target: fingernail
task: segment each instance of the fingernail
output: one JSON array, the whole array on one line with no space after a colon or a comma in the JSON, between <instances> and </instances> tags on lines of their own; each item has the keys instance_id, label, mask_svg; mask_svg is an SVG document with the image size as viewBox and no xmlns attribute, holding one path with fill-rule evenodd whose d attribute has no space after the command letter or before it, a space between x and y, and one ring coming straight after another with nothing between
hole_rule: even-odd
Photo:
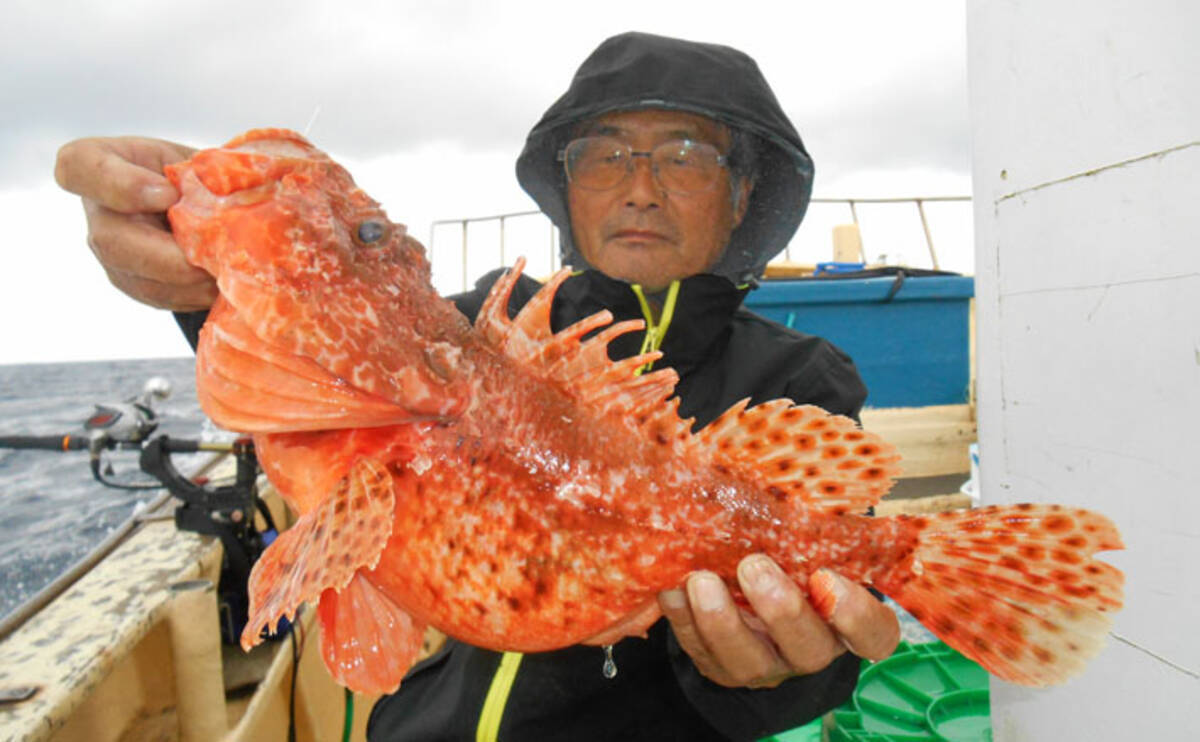
<instances>
[{"instance_id":1,"label":"fingernail","mask_svg":"<svg viewBox=\"0 0 1200 742\"><path fill-rule=\"evenodd\" d=\"M739 576L756 592L765 593L775 589L782 574L773 561L765 556L757 555L744 559L739 565Z\"/></svg>"},{"instance_id":2,"label":"fingernail","mask_svg":"<svg viewBox=\"0 0 1200 742\"><path fill-rule=\"evenodd\" d=\"M841 577L830 570L822 569L811 575L809 582L809 591L814 607L825 621L831 621L836 611L838 604L847 593L847 589Z\"/></svg>"},{"instance_id":3,"label":"fingernail","mask_svg":"<svg viewBox=\"0 0 1200 742\"><path fill-rule=\"evenodd\" d=\"M711 612L720 611L726 607L727 600L724 587L719 578L710 574L699 574L692 577L688 583L688 589L694 603L700 610Z\"/></svg>"},{"instance_id":4,"label":"fingernail","mask_svg":"<svg viewBox=\"0 0 1200 742\"><path fill-rule=\"evenodd\" d=\"M144 207L163 210L175 203L178 198L178 194L174 187L167 184L148 185L142 189L142 200Z\"/></svg>"},{"instance_id":5,"label":"fingernail","mask_svg":"<svg viewBox=\"0 0 1200 742\"><path fill-rule=\"evenodd\" d=\"M673 589L664 591L660 595L660 599L664 608L668 610L677 611L686 608L687 604L687 599L682 589Z\"/></svg>"}]
</instances>

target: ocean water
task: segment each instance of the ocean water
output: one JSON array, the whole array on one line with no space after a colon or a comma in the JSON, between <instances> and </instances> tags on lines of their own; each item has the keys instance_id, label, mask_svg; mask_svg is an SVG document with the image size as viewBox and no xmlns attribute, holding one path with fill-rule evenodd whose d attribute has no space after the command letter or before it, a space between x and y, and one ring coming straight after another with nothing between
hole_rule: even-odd
<instances>
[{"instance_id":1,"label":"ocean water","mask_svg":"<svg viewBox=\"0 0 1200 742\"><path fill-rule=\"evenodd\" d=\"M92 479L86 451L56 452L0 449L0 592L0 616L6 615L89 552L139 507L160 494L162 489L129 492L106 487ZM193 439L212 427L199 408L195 395L194 360L181 358L72 363L0 365L0 435L57 435L81 432L96 403L122 402L139 395L146 380L157 375L171 382L172 395L154 405L161 424L154 433ZM133 483L150 481L138 468L138 451L114 451L103 455L112 466L115 480ZM182 472L197 459L175 458Z\"/></svg>"}]
</instances>

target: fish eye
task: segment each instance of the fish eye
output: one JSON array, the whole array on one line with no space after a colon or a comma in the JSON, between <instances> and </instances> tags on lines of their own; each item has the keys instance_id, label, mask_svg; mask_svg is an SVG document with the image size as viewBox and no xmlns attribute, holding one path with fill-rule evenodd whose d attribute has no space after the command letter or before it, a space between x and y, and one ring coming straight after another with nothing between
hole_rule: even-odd
<instances>
[{"instance_id":1,"label":"fish eye","mask_svg":"<svg viewBox=\"0 0 1200 742\"><path fill-rule=\"evenodd\" d=\"M376 220L368 220L363 222L358 226L357 235L358 241L364 244L371 244L380 241L386 234L387 230L385 224Z\"/></svg>"}]
</instances>

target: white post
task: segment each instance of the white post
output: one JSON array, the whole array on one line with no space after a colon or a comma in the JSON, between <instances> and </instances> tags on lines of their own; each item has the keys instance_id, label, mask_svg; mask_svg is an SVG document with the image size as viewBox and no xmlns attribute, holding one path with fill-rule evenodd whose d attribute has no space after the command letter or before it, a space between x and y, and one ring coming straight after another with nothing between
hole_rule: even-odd
<instances>
[{"instance_id":1,"label":"white post","mask_svg":"<svg viewBox=\"0 0 1200 742\"><path fill-rule=\"evenodd\" d=\"M1117 615L1107 647L1080 676L1060 687L1036 691L992 680L994 740L1200 740L1200 498L1200 181L1200 54L1195 50L1200 3L1168 1L977 0L968 4L968 71L972 127L977 265L978 411L983 503L1055 502L1092 508L1114 519L1128 549L1100 556L1126 572L1125 608Z\"/></svg>"}]
</instances>

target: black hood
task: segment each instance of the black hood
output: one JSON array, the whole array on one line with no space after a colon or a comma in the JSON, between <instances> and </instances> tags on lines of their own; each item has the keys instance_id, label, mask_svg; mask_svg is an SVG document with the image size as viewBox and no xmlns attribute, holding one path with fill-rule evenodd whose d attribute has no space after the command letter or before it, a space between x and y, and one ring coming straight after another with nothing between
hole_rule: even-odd
<instances>
[{"instance_id":1,"label":"black hood","mask_svg":"<svg viewBox=\"0 0 1200 742\"><path fill-rule=\"evenodd\" d=\"M767 262L786 246L802 220L811 195L813 166L797 131L786 116L753 59L737 49L633 32L606 39L580 66L567 92L548 110L529 135L517 163L518 181L560 230L563 264L581 268L589 267L572 243L567 204L565 175L556 157L575 123L612 111L658 108L695 112L759 137L758 177L743 221L732 235L728 248L711 271L740 285L760 276Z\"/></svg>"}]
</instances>

